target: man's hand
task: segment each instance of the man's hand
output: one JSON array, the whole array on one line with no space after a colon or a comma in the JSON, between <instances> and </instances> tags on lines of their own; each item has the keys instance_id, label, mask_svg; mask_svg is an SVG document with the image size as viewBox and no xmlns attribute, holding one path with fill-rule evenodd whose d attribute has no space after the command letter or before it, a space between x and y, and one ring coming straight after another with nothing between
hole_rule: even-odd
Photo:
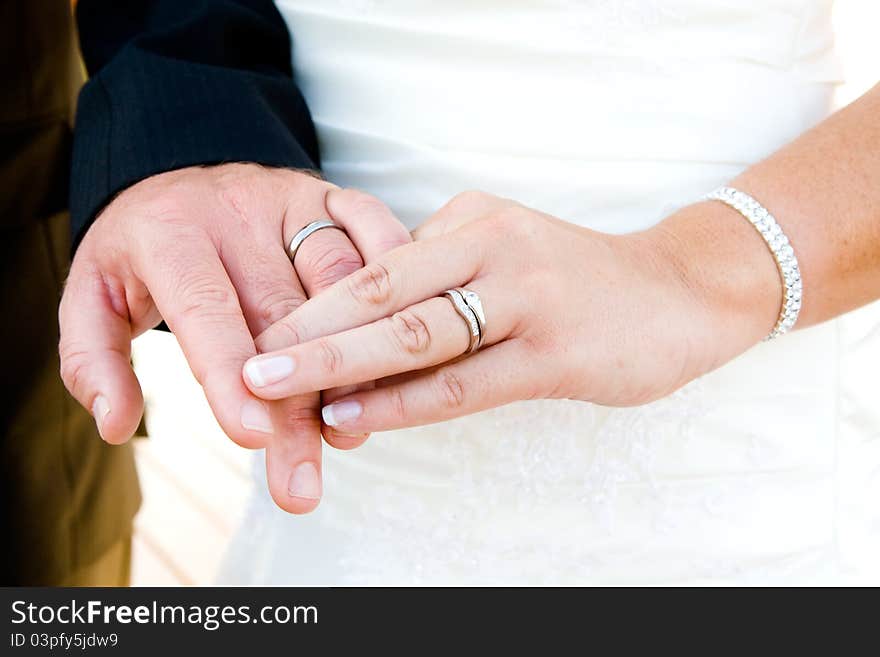
<instances>
[{"instance_id":1,"label":"man's hand","mask_svg":"<svg viewBox=\"0 0 880 657\"><path fill-rule=\"evenodd\" d=\"M108 205L85 235L74 259L60 309L62 379L77 400L92 411L103 439L112 444L126 441L137 428L144 400L130 363L130 340L164 320L175 334L223 430L240 446L267 448L270 489L278 504L292 513L314 509L321 494L319 399L313 394L268 404L250 394L240 375L245 361L257 353L253 338L311 296L364 264L359 253L370 253L409 241L409 233L386 211L367 213L362 217L333 217L349 231L323 230L310 237L298 252L294 268L285 249L293 235L308 222L328 216L324 198L333 186L306 173L241 164L228 165L189 168L154 176L129 188ZM362 203L363 208L385 207Z\"/></svg>"}]
</instances>

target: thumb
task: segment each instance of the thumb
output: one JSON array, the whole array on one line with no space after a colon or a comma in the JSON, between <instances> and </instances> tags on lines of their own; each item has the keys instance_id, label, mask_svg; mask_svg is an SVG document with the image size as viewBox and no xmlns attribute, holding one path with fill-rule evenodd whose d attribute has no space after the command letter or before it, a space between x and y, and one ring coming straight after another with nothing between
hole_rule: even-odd
<instances>
[{"instance_id":1,"label":"thumb","mask_svg":"<svg viewBox=\"0 0 880 657\"><path fill-rule=\"evenodd\" d=\"M107 286L98 272L71 272L59 309L61 376L67 388L77 401L93 414L101 437L108 443L121 444L128 440L137 429L143 410L143 398L141 390L130 364L131 330L128 320L114 309Z\"/></svg>"}]
</instances>

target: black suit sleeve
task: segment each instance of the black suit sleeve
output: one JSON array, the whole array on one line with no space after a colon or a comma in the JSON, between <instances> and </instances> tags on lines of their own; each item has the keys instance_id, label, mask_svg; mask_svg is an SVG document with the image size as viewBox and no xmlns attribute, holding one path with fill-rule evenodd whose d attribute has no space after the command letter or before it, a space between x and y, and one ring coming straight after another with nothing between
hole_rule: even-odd
<instances>
[{"instance_id":1,"label":"black suit sleeve","mask_svg":"<svg viewBox=\"0 0 880 657\"><path fill-rule=\"evenodd\" d=\"M91 78L80 93L76 119L70 200L73 241L76 245L96 215L118 192L151 175L186 166L238 161L256 162L272 166L316 169L320 166L317 142L308 109L292 78L290 38L285 23L270 0L79 0L77 12L81 49Z\"/></svg>"}]
</instances>

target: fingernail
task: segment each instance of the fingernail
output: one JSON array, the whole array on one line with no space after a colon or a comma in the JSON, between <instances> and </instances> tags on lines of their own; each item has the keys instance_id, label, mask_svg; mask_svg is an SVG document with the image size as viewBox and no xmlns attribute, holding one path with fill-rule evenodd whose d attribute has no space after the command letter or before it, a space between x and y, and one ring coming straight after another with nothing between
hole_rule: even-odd
<instances>
[{"instance_id":1,"label":"fingernail","mask_svg":"<svg viewBox=\"0 0 880 657\"><path fill-rule=\"evenodd\" d=\"M241 416L241 424L246 429L269 434L273 433L273 427L268 410L264 404L256 400L247 400L242 407Z\"/></svg>"},{"instance_id":2,"label":"fingernail","mask_svg":"<svg viewBox=\"0 0 880 657\"><path fill-rule=\"evenodd\" d=\"M97 425L98 430L102 440L106 440L104 436L103 427L105 419L110 412L109 400L102 395L98 395L94 400L92 407L92 413Z\"/></svg>"},{"instance_id":3,"label":"fingernail","mask_svg":"<svg viewBox=\"0 0 880 657\"><path fill-rule=\"evenodd\" d=\"M276 357L256 358L252 359L247 362L244 367L244 371L253 386L257 387L261 387L275 383L284 379L294 372L295 367L294 360L288 356L274 356Z\"/></svg>"},{"instance_id":4,"label":"fingernail","mask_svg":"<svg viewBox=\"0 0 880 657\"><path fill-rule=\"evenodd\" d=\"M361 416L363 409L361 403L353 400L349 400L328 405L322 408L322 415L324 423L329 426L334 427L346 422L356 419Z\"/></svg>"},{"instance_id":5,"label":"fingernail","mask_svg":"<svg viewBox=\"0 0 880 657\"><path fill-rule=\"evenodd\" d=\"M288 491L291 496L314 500L320 499L322 494L320 477L316 465L311 462L305 462L298 465L291 474L288 487Z\"/></svg>"}]
</instances>

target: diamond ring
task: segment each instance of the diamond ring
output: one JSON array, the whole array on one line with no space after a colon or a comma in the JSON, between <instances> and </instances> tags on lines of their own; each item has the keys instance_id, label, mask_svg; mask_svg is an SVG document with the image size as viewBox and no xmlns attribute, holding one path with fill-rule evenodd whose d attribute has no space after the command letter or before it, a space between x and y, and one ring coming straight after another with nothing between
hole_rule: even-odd
<instances>
[{"instance_id":1,"label":"diamond ring","mask_svg":"<svg viewBox=\"0 0 880 657\"><path fill-rule=\"evenodd\" d=\"M455 288L446 291L444 295L450 299L456 311L465 321L468 327L470 339L469 345L465 353L472 354L480 348L484 340L486 321L484 311L479 296L475 293L464 288Z\"/></svg>"}]
</instances>

